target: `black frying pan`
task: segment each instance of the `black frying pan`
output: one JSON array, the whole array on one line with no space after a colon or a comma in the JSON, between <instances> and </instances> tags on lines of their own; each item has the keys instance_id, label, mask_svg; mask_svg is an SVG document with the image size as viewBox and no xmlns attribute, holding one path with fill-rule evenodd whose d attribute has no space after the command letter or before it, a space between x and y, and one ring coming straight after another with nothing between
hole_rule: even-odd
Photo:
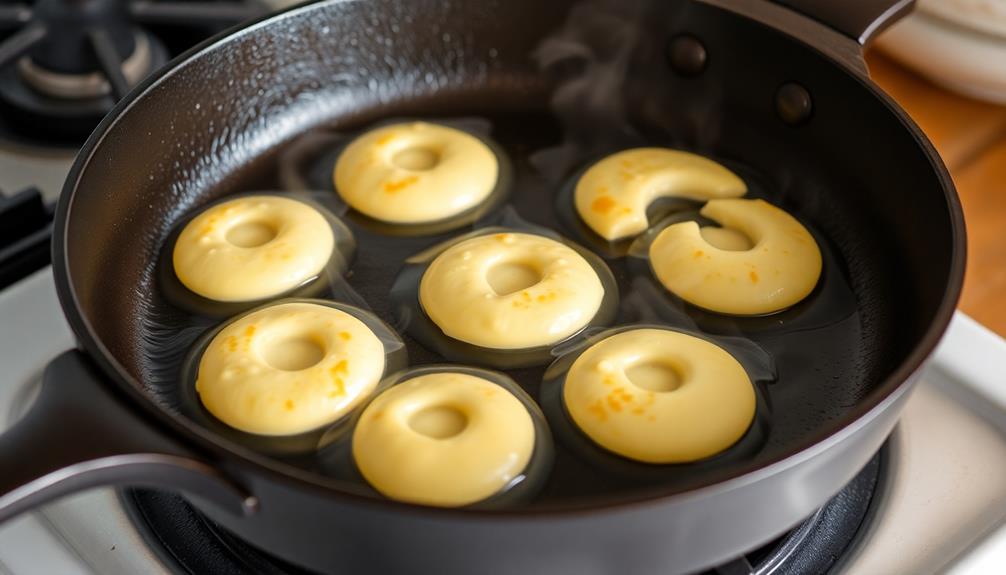
<instances>
[{"instance_id":1,"label":"black frying pan","mask_svg":"<svg viewBox=\"0 0 1006 575\"><path fill-rule=\"evenodd\" d=\"M857 472L887 437L919 371L950 320L963 279L964 233L960 208L944 166L917 127L867 79L859 46L910 2L865 1L852 8L825 2L790 2L806 15L765 1L430 2L322 2L293 9L196 48L132 92L89 138L69 177L58 209L53 261L58 293L81 347L52 361L33 411L0 439L0 519L67 492L101 484L150 485L185 491L200 510L255 546L298 565L324 572L549 573L679 573L710 566L774 538L819 507ZM685 308L685 315L713 336L742 336L775 356L779 380L765 388L770 416L765 438L752 452L649 482L601 481L597 468L576 472L574 455L558 453L556 468L569 470L530 505L509 509L431 509L381 500L319 470L316 461L267 458L245 444L229 441L182 415L176 386L166 385L151 353L152 327L166 318L182 334L213 323L175 312L155 281L164 241L188 211L229 194L282 186L277 165L304 133L320 128L346 134L388 117L486 117L514 165L512 205L523 218L589 244L557 216L555 196L578 166L608 151L645 142L691 149L720 158L743 172L755 192L790 209L820 233L839 262L825 271L848 287L853 307L847 315L783 315L782 324L721 320ZM394 322L386 294L403 258L453 234L393 239L351 221L360 246L351 283L377 315ZM541 367L511 372L537 398ZM625 293L632 293L631 270L617 257L608 260ZM407 341L413 364L440 359L412 341Z\"/></svg>"}]
</instances>

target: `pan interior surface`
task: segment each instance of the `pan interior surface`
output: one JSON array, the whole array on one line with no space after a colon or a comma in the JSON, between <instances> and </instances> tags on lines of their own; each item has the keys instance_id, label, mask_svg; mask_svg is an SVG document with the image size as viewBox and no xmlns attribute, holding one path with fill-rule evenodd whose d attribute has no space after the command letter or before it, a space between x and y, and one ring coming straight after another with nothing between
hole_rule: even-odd
<instances>
[{"instance_id":1,"label":"pan interior surface","mask_svg":"<svg viewBox=\"0 0 1006 575\"><path fill-rule=\"evenodd\" d=\"M92 142L78 162L66 224L65 241L68 281L92 334L162 410L181 412L180 357L151 357L152 345L171 337L194 340L217 321L180 311L164 298L156 280L166 240L188 211L231 194L282 189L283 162L306 133L352 134L374 122L397 118L483 118L513 164L513 193L507 205L523 219L577 239L558 219L555 196L576 171L604 154L639 145L671 146L709 155L739 170L756 194L793 212L819 232L837 261L826 271L849 289L851 307L746 320L722 320L691 308L682 312L717 336L743 336L772 354L779 380L765 386L768 433L753 454L712 465L679 466L655 483L601 472L559 447L554 475L534 505L559 506L636 498L657 488L678 491L740 475L793 453L847 423L863 404L891 391L901 382L888 380L922 340L943 307L947 286L954 283L954 216L932 162L897 115L854 76L782 34L703 4L688 2L596 1L573 3L517 1L497 2L324 2L285 13L206 47L147 87ZM359 248L349 284L378 316L394 324L387 296L403 259L471 228L424 237L392 238L351 223ZM668 62L668 45L685 34L700 40L708 56L700 72L683 74ZM782 120L775 104L781 86L793 83L805 87L813 102L810 116L797 125ZM319 481L351 492L355 487L325 476L316 460L269 463L309 472ZM543 368L511 370L509 374L536 398ZM609 260L625 299L635 293L634 278L622 260ZM439 362L440 358L405 336L411 365Z\"/></svg>"}]
</instances>

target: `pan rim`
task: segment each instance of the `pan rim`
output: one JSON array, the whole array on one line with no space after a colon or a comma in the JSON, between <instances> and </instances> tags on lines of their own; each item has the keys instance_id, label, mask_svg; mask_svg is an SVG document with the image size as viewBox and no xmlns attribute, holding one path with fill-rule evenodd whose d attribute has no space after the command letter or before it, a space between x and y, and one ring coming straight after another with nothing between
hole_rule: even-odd
<instances>
[{"instance_id":1,"label":"pan rim","mask_svg":"<svg viewBox=\"0 0 1006 575\"><path fill-rule=\"evenodd\" d=\"M356 0L327 0L302 3L224 31L185 51L132 89L95 128L79 151L65 181L56 210L52 248L53 274L61 307L79 343L90 358L101 369L103 382L112 392L124 392L136 408L154 416L157 425L168 428L173 436L204 452L223 456L227 463L236 463L258 475L347 504L442 517L481 518L497 521L563 519L630 512L644 507L669 506L705 499L779 474L838 446L907 393L949 326L963 285L966 250L965 225L960 201L945 165L926 136L902 108L852 65L833 57L778 28L773 30L810 49L854 79L887 109L911 135L929 163L946 199L951 233L951 262L943 298L918 343L879 384L843 417L827 423L779 455L758 465L741 466L727 478L691 489L648 492L617 501L565 504L556 507L483 510L431 507L352 494L327 481L321 476L300 470L238 446L230 446L210 432L157 405L142 386L108 350L83 312L71 278L67 241L79 180L104 140L128 110L156 86L196 60L203 53L297 14ZM753 25L765 25L741 15Z\"/></svg>"}]
</instances>

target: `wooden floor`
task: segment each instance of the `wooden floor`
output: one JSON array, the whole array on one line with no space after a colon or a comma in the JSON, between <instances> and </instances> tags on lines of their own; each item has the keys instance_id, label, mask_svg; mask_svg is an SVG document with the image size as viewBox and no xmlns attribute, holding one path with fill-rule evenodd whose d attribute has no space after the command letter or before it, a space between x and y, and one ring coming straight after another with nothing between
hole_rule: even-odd
<instances>
[{"instance_id":1,"label":"wooden floor","mask_svg":"<svg viewBox=\"0 0 1006 575\"><path fill-rule=\"evenodd\" d=\"M968 237L968 258L964 289L960 308L980 322L1001 335L1006 336L1006 107L977 102L944 90L902 67L880 53L870 52L867 59L873 78L903 106L929 136L943 157L953 177L964 208Z\"/></svg>"}]
</instances>

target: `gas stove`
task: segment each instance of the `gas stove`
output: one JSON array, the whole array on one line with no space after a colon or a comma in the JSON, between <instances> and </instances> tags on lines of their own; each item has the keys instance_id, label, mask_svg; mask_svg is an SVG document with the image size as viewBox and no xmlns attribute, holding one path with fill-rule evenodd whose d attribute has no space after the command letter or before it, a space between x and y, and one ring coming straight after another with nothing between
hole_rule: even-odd
<instances>
[{"instance_id":1,"label":"gas stove","mask_svg":"<svg viewBox=\"0 0 1006 575\"><path fill-rule=\"evenodd\" d=\"M266 11L263 5L251 0L167 1L135 0L36 0L32 3L3 4L0 9L0 132L6 138L33 144L69 146L79 145L96 124L131 87L179 53L206 37Z\"/></svg>"},{"instance_id":2,"label":"gas stove","mask_svg":"<svg viewBox=\"0 0 1006 575\"><path fill-rule=\"evenodd\" d=\"M123 90L193 42L261 10L261 5L223 1L39 0L30 7L0 3L0 188L12 194L0 197L0 366L0 430L8 427L31 400L46 362L75 343L59 307L47 262L52 209L77 146ZM888 443L844 490L790 533L709 571L716 574L919 574L951 572L957 575L1002 572L1006 563L1006 393L999 365L1006 362L1006 343L963 314L958 313ZM60 500L0 527L0 575L52 574L297 573L302 572L251 548L193 510L181 497L170 493L123 489L98 489ZM97 25L88 33L65 25L86 6ZM269 0L273 8L290 2Z\"/></svg>"},{"instance_id":3,"label":"gas stove","mask_svg":"<svg viewBox=\"0 0 1006 575\"><path fill-rule=\"evenodd\" d=\"M960 575L1000 572L1006 560L1006 437L1006 392L997 365L1006 360L1006 342L961 313L957 315L912 397L895 432L882 450L842 492L789 534L709 572L716 574L859 574L914 575L949 572ZM66 498L0 527L0 574L71 574L304 573L250 548L194 511L177 495L150 491L99 489ZM47 267L0 292L0 362L5 368L0 384L0 428L8 427L32 397L46 362L75 343L57 302L50 271Z\"/></svg>"}]
</instances>

